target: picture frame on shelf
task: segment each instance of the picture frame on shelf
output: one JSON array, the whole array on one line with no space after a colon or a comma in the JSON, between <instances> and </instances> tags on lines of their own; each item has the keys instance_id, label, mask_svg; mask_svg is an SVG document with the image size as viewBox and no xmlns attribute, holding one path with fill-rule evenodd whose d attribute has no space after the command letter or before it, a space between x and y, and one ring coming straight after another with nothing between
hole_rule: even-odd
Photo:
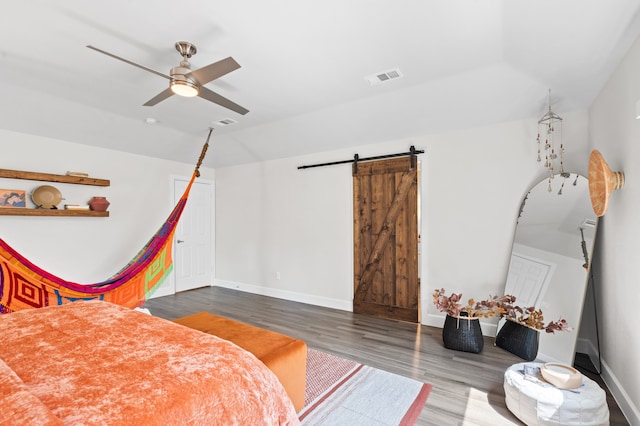
<instances>
[{"instance_id":1,"label":"picture frame on shelf","mask_svg":"<svg viewBox=\"0 0 640 426\"><path fill-rule=\"evenodd\" d=\"M0 207L7 208L26 208L26 190L10 189L0 189Z\"/></svg>"}]
</instances>

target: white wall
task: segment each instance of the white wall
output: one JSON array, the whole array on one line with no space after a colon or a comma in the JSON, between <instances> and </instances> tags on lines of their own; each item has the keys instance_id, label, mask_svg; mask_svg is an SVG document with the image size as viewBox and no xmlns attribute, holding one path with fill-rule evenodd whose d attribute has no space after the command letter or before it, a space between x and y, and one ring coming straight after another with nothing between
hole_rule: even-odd
<instances>
[{"instance_id":1,"label":"white wall","mask_svg":"<svg viewBox=\"0 0 640 426\"><path fill-rule=\"evenodd\" d=\"M443 287L448 291L462 292L464 297L480 298L503 292L517 216L522 198L528 190L545 175L536 160L536 119L367 146L306 156L226 168L216 169L216 249L217 285L351 311L353 290L353 225L351 168L348 164L301 170L297 166L349 159L356 153L363 157L408 151L411 145L427 152L419 156L422 168L420 185L422 204L421 228L422 323L442 327L444 315L433 308L431 296L433 289ZM587 113L565 113L564 140L567 150L566 169L573 171L586 170L587 152ZM485 335L495 335L495 321L482 323Z\"/></svg>"},{"instance_id":2,"label":"white wall","mask_svg":"<svg viewBox=\"0 0 640 426\"><path fill-rule=\"evenodd\" d=\"M102 187L9 179L0 179L0 188L15 188L30 191L41 185L50 184L59 189L65 199L61 204L68 203L86 204L93 195L104 195L111 202L109 218L76 217L44 217L0 216L0 237L36 265L64 279L84 283L102 281L115 273L129 262L163 223L173 207L171 193L171 175L191 176L194 166L60 141L46 138L0 130L0 168L59 174L65 174L68 170L88 172L92 177L110 179L110 187ZM214 173L213 169L202 169L202 178L213 181ZM199 143L194 143L194 165L200 153ZM172 280L166 280L165 285L172 286Z\"/></svg>"},{"instance_id":3,"label":"white wall","mask_svg":"<svg viewBox=\"0 0 640 426\"><path fill-rule=\"evenodd\" d=\"M332 157L315 156L272 161L216 170L216 284L239 289L349 310L353 293L352 286L353 275L352 260L351 171L349 167L330 167L300 171L297 167L312 161L326 161ZM343 156L352 154L338 153Z\"/></svg>"},{"instance_id":4,"label":"white wall","mask_svg":"<svg viewBox=\"0 0 640 426\"><path fill-rule=\"evenodd\" d=\"M589 110L589 146L600 151L613 171L624 171L626 180L624 188L612 194L606 214L600 221L594 261L594 270L599 316L603 377L613 392L631 425L640 425L640 330L637 312L640 301L640 273L637 265L640 254L638 212L640 208L640 120L635 120L636 103L640 98L640 40L637 40Z\"/></svg>"}]
</instances>

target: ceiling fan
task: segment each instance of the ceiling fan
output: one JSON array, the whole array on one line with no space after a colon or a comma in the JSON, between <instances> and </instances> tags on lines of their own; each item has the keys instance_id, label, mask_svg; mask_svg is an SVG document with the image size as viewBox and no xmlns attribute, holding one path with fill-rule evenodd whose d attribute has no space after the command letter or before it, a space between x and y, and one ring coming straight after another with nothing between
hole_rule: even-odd
<instances>
[{"instance_id":1,"label":"ceiling fan","mask_svg":"<svg viewBox=\"0 0 640 426\"><path fill-rule=\"evenodd\" d=\"M183 58L178 67L171 68L169 75L165 74L123 58L90 45L86 47L170 80L169 87L145 103L144 106L153 106L175 94L187 97L198 96L242 115L247 114L248 110L226 98L204 87L205 84L239 68L239 64L231 57L221 60L192 71L189 60L197 51L196 46L188 42L180 41L175 43L175 48Z\"/></svg>"}]
</instances>

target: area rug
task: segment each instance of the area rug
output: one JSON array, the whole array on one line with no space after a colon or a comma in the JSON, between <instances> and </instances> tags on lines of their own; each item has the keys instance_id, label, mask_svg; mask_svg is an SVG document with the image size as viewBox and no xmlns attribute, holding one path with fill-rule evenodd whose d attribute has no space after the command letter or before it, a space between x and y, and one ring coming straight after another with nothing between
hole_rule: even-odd
<instances>
[{"instance_id":1,"label":"area rug","mask_svg":"<svg viewBox=\"0 0 640 426\"><path fill-rule=\"evenodd\" d=\"M374 368L309 348L307 356L307 385L305 399L305 406L298 414L302 424L316 426L327 425L386 425L390 426L411 425L415 423L425 404L432 386L418 381Z\"/></svg>"}]
</instances>

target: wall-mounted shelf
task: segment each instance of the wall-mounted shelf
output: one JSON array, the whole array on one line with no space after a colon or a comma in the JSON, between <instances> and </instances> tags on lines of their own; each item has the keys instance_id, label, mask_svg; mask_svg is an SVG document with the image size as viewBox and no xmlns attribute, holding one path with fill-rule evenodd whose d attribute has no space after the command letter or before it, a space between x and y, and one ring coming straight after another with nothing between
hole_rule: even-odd
<instances>
[{"instance_id":1,"label":"wall-mounted shelf","mask_svg":"<svg viewBox=\"0 0 640 426\"><path fill-rule=\"evenodd\" d=\"M82 176L73 176L24 171L4 169L0 169L0 178L31 180L72 184L76 184L98 186L110 186L110 181L106 179L100 179ZM81 210L46 209L32 208L12 208L0 207L0 215L21 216L56 216L79 217L108 217L110 212L104 212Z\"/></svg>"},{"instance_id":2,"label":"wall-mounted shelf","mask_svg":"<svg viewBox=\"0 0 640 426\"><path fill-rule=\"evenodd\" d=\"M22 208L8 208L0 207L0 215L23 216L56 216L79 217L109 217L109 212L107 211L103 212L87 210L72 210L54 209Z\"/></svg>"},{"instance_id":3,"label":"wall-mounted shelf","mask_svg":"<svg viewBox=\"0 0 640 426\"><path fill-rule=\"evenodd\" d=\"M102 179L80 176L73 176L53 174L33 172L23 171L4 169L0 169L0 178L5 178L42 181L76 184L99 186L110 186L110 181L106 179Z\"/></svg>"}]
</instances>

